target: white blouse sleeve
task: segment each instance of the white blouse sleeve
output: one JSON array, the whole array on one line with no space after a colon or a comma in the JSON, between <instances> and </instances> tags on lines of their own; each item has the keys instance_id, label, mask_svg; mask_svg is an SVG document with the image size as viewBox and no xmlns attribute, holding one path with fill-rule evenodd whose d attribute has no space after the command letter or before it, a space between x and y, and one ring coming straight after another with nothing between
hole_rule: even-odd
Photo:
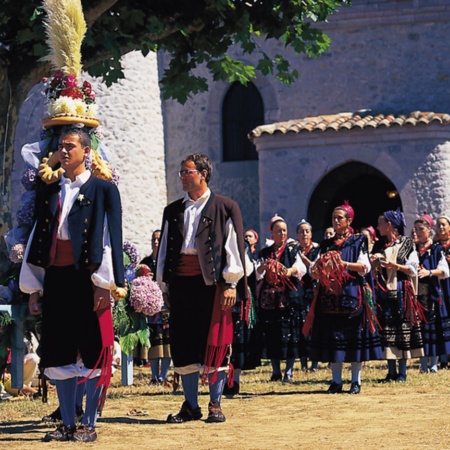
<instances>
[{"instance_id":1,"label":"white blouse sleeve","mask_svg":"<svg viewBox=\"0 0 450 450\"><path fill-rule=\"evenodd\" d=\"M449 277L450 276L449 267L444 254L442 251L441 256L441 257L438 264L437 269L441 270L443 273L443 275L441 275L437 278L441 279L445 279Z\"/></svg>"},{"instance_id":2,"label":"white blouse sleeve","mask_svg":"<svg viewBox=\"0 0 450 450\"><path fill-rule=\"evenodd\" d=\"M244 267L241 260L238 247L237 236L232 220L228 219L226 223L226 236L227 236L225 244L226 260L226 264L223 270L222 274L224 279L226 283L237 283L244 275Z\"/></svg>"},{"instance_id":3,"label":"white blouse sleeve","mask_svg":"<svg viewBox=\"0 0 450 450\"><path fill-rule=\"evenodd\" d=\"M45 269L26 262L28 258L29 251L35 230L36 224L35 224L28 240L20 272L19 281L19 287L21 291L27 294L31 294L35 292L39 292L42 296L43 290L43 284L45 273Z\"/></svg>"},{"instance_id":4,"label":"white blouse sleeve","mask_svg":"<svg viewBox=\"0 0 450 450\"><path fill-rule=\"evenodd\" d=\"M412 251L410 255L409 255L405 264L410 270L411 274L413 275L417 275L417 271L419 266L419 259L418 254L416 251Z\"/></svg>"},{"instance_id":5,"label":"white blouse sleeve","mask_svg":"<svg viewBox=\"0 0 450 450\"><path fill-rule=\"evenodd\" d=\"M161 235L161 239L159 244L156 268L156 280L160 288L163 293L168 293L168 288L167 284L163 280L163 276L166 256L167 254L167 243L168 223L169 222L165 221L163 227Z\"/></svg>"},{"instance_id":6,"label":"white blouse sleeve","mask_svg":"<svg viewBox=\"0 0 450 450\"><path fill-rule=\"evenodd\" d=\"M113 290L117 287L115 283L113 269L110 236L107 219L105 214L103 229L103 252L102 261L99 267L91 276L92 281L95 286L109 290Z\"/></svg>"}]
</instances>

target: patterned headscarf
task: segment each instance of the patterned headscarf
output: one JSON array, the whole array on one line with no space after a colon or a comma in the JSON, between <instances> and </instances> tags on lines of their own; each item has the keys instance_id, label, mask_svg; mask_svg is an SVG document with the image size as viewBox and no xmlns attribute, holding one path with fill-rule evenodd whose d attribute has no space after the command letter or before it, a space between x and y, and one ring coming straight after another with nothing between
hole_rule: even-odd
<instances>
[{"instance_id":1,"label":"patterned headscarf","mask_svg":"<svg viewBox=\"0 0 450 450\"><path fill-rule=\"evenodd\" d=\"M257 243L259 240L259 236L257 232L253 229L248 229L247 232L250 232L254 234L256 241Z\"/></svg>"},{"instance_id":2,"label":"patterned headscarf","mask_svg":"<svg viewBox=\"0 0 450 450\"><path fill-rule=\"evenodd\" d=\"M354 216L354 214L355 216L353 208L350 205L348 201L349 200L345 200L343 205L337 206L339 207L334 208L334 210L338 210L338 209L346 211L346 212L348 215L352 220L353 222Z\"/></svg>"},{"instance_id":3,"label":"patterned headscarf","mask_svg":"<svg viewBox=\"0 0 450 450\"><path fill-rule=\"evenodd\" d=\"M279 221L286 222L282 217L277 214L276 214L270 219L269 224L269 231L271 231L272 230L275 223Z\"/></svg>"},{"instance_id":4,"label":"patterned headscarf","mask_svg":"<svg viewBox=\"0 0 450 450\"><path fill-rule=\"evenodd\" d=\"M386 220L392 224L394 228L401 228L406 227L406 222L404 214L401 211L398 207L396 211L392 210L386 211L383 214Z\"/></svg>"},{"instance_id":5,"label":"patterned headscarf","mask_svg":"<svg viewBox=\"0 0 450 450\"><path fill-rule=\"evenodd\" d=\"M377 240L376 232L373 226L367 226L369 227L365 227L364 230L367 230L371 236L372 240L375 241Z\"/></svg>"},{"instance_id":6,"label":"patterned headscarf","mask_svg":"<svg viewBox=\"0 0 450 450\"><path fill-rule=\"evenodd\" d=\"M430 215L425 212L418 218L420 219L428 224L430 229L433 229L435 225L435 223L433 219Z\"/></svg>"}]
</instances>

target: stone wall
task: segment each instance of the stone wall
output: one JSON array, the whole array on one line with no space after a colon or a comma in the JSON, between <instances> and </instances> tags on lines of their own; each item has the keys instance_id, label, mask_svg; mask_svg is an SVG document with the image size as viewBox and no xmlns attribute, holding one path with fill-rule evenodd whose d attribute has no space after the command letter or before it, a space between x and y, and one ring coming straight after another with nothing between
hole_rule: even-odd
<instances>
[{"instance_id":1,"label":"stone wall","mask_svg":"<svg viewBox=\"0 0 450 450\"><path fill-rule=\"evenodd\" d=\"M111 165L119 170L120 177L119 189L122 197L124 238L134 243L142 257L151 253L151 232L161 225L163 209L167 202L164 151L164 138L156 54L150 53L145 59L140 52L127 54L123 59L125 78L109 88L98 79L91 79L87 74L84 78L91 81L96 92L101 125L102 140L110 151ZM20 180L24 167L20 152L21 147L26 143L38 140L42 119L45 113L44 97L42 93L42 84L38 84L31 92L21 109L15 140L15 152L13 176L13 218L20 203L20 196L24 191L20 184Z\"/></svg>"}]
</instances>

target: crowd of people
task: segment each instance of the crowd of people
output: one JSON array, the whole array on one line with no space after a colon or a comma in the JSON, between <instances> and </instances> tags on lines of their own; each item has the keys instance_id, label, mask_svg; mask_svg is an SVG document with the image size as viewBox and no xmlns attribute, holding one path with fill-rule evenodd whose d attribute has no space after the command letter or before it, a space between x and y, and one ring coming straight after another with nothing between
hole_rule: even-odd
<instances>
[{"instance_id":1,"label":"crowd of people","mask_svg":"<svg viewBox=\"0 0 450 450\"><path fill-rule=\"evenodd\" d=\"M255 291L258 339L260 356L272 360L272 374L270 381L291 381L294 361L299 357L302 370L307 370L307 360L311 360L311 370L316 370L318 361L328 363L331 369L332 379L327 393L334 394L343 392L342 363L351 363L351 385L348 393L357 394L361 393L361 371L364 361L387 360L388 373L380 382L406 382L407 359L420 358L420 371L424 373L437 373L440 359L442 367L447 367L447 356L450 352L449 307L450 218L444 214L437 217L437 226L431 216L424 212L413 224L412 238L404 235L406 224L404 215L400 210L380 212L376 229L371 225L356 231L351 226L355 213L347 201L333 210L331 220L333 226L325 231L324 240L319 244L312 242L312 227L305 219L297 224L297 240L289 239L286 221L276 214L270 221L269 228L273 243L254 253L254 263L259 281ZM285 360L285 371L282 377L279 360Z\"/></svg>"},{"instance_id":2,"label":"crowd of people","mask_svg":"<svg viewBox=\"0 0 450 450\"><path fill-rule=\"evenodd\" d=\"M387 360L388 372L381 382L406 382L407 359L420 358L420 371L434 373L450 352L450 277L450 218L444 214L436 217L437 223L427 214L421 215L414 223L412 236L405 236L405 218L401 210L380 212L376 228L369 226L356 231L351 227L356 213L347 201L333 209L331 223L320 243L313 242L312 225L303 218L296 227L296 239L290 238L286 219L276 214L269 221L267 231L271 236L258 251L259 235L255 229L245 230L237 202L212 192L208 186L213 166L205 154L197 153L187 156L181 163L179 174L185 196L165 207L161 228L152 233L152 254L139 262L146 265L163 292L164 305L160 312L148 318L152 347L139 350L151 369L151 384L168 386L168 372L172 362L175 375L181 378L184 400L179 412L167 415L167 423L183 423L203 417L198 394L199 381L208 384L210 396L206 423L224 422L226 418L221 406L221 397L239 394L241 371L259 368L262 359L269 359L272 371L269 382L294 382L294 364L298 360L303 371L317 371L319 362L327 363L332 372L328 394L344 393L342 372L344 362L351 366L350 394L361 393L361 373L365 361ZM60 137L60 149L66 174L61 183L62 194L48 190L40 201L41 208L35 233L30 239L21 275L21 290L30 293L29 309L32 314L39 314L43 305L42 357L45 373L56 385L60 405L56 413L63 425L46 435L44 440L93 442L96 438L95 424L109 383L110 371L102 349L110 346L110 292L123 284L117 249L120 232L117 191L103 184L92 185L83 163L89 150L82 132L72 129ZM94 197L95 189L111 201L112 209L101 210L90 233L102 236L103 247L90 248L85 267L76 267L74 256L79 250L66 237L77 230L73 217L67 215L72 204ZM58 204L58 195L62 201L62 217L49 228L38 223L46 220L48 204ZM80 280L70 295L86 299L85 304L67 300L67 286L73 286L73 277ZM81 428L75 427L83 395L87 398ZM45 260L41 261L39 239L46 239ZM90 219L87 210L76 219L85 225ZM76 326L87 318L82 332Z\"/></svg>"}]
</instances>

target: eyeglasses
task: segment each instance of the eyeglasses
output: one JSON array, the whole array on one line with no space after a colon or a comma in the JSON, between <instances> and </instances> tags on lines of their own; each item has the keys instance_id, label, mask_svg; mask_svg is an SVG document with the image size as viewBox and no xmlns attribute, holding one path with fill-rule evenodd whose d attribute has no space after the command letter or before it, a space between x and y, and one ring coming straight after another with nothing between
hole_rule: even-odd
<instances>
[{"instance_id":1,"label":"eyeglasses","mask_svg":"<svg viewBox=\"0 0 450 450\"><path fill-rule=\"evenodd\" d=\"M189 176L196 172L199 173L199 171L197 170L180 170L178 173L180 178L184 176Z\"/></svg>"}]
</instances>

